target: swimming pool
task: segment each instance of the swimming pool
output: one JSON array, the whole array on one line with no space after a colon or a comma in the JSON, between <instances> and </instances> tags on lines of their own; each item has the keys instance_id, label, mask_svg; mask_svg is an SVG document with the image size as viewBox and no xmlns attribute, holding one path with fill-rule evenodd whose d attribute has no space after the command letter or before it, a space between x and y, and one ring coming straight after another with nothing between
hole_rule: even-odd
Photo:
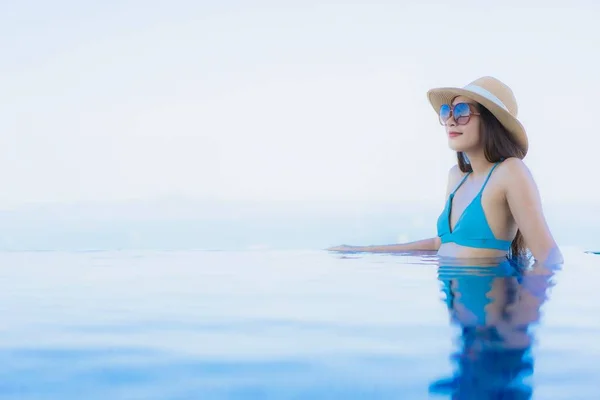
<instances>
[{"instance_id":1,"label":"swimming pool","mask_svg":"<svg viewBox=\"0 0 600 400\"><path fill-rule=\"evenodd\" d=\"M260 251L210 252L206 251L38 252L1 253L0 297L3 319L0 330L0 398L37 399L361 398L427 399L431 398L480 398L493 392L499 398L596 399L600 388L600 293L595 285L600 277L600 256L563 248L566 261L561 272L524 281L507 269L487 270L439 266L434 256L366 254L341 256L320 251Z\"/></svg>"}]
</instances>

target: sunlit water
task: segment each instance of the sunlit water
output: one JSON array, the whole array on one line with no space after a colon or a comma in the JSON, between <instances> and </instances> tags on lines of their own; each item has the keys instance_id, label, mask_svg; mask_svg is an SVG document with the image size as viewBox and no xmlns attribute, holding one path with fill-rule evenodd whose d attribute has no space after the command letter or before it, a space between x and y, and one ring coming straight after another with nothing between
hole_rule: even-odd
<instances>
[{"instance_id":1,"label":"sunlit water","mask_svg":"<svg viewBox=\"0 0 600 400\"><path fill-rule=\"evenodd\" d=\"M486 269L442 266L431 256L360 255L342 256L319 251L176 252L0 253L0 396L4 399L69 399L364 398L421 399L431 398L500 399L597 399L600 392L600 256L565 250L566 264L555 275L524 278L504 266Z\"/></svg>"}]
</instances>

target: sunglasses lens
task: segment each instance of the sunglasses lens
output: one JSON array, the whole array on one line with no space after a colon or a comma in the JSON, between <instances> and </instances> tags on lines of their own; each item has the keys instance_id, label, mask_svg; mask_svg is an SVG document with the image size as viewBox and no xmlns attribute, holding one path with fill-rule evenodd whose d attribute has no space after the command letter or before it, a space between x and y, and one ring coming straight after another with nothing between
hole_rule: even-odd
<instances>
[{"instance_id":1,"label":"sunglasses lens","mask_svg":"<svg viewBox=\"0 0 600 400\"><path fill-rule=\"evenodd\" d=\"M451 109L449 105L445 104L440 107L440 111L439 114L441 123L445 123L450 117Z\"/></svg>"},{"instance_id":2,"label":"sunglasses lens","mask_svg":"<svg viewBox=\"0 0 600 400\"><path fill-rule=\"evenodd\" d=\"M464 103L459 103L455 105L454 110L454 118L457 123L457 124L462 125L467 124L469 121L471 112L468 104Z\"/></svg>"}]
</instances>

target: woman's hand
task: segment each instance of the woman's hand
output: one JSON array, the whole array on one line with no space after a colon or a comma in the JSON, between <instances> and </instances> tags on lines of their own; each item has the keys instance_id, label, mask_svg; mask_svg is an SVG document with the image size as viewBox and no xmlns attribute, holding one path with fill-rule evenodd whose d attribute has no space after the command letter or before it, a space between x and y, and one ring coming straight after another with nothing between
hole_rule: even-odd
<instances>
[{"instance_id":1,"label":"woman's hand","mask_svg":"<svg viewBox=\"0 0 600 400\"><path fill-rule=\"evenodd\" d=\"M336 246L325 249L328 251L339 252L356 252L363 251L364 247L355 246L343 245L339 245L341 246Z\"/></svg>"}]
</instances>

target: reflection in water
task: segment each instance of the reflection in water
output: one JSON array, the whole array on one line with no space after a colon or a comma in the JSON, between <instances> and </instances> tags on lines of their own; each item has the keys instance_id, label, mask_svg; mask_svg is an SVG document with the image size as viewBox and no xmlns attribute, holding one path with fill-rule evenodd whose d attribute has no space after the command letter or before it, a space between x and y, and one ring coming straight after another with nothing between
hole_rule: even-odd
<instances>
[{"instance_id":1,"label":"reflection in water","mask_svg":"<svg viewBox=\"0 0 600 400\"><path fill-rule=\"evenodd\" d=\"M495 264L483 263L477 266L450 265L440 260L438 275L452 323L459 326L458 349L450 358L455 364L454 376L433 382L430 386L430 393L450 395L454 399L531 399L533 388L527 378L533 373L533 358L530 351L534 340L530 327L539 321L541 306L547 298L547 290L553 283L553 274L522 269L507 260Z\"/></svg>"}]
</instances>

